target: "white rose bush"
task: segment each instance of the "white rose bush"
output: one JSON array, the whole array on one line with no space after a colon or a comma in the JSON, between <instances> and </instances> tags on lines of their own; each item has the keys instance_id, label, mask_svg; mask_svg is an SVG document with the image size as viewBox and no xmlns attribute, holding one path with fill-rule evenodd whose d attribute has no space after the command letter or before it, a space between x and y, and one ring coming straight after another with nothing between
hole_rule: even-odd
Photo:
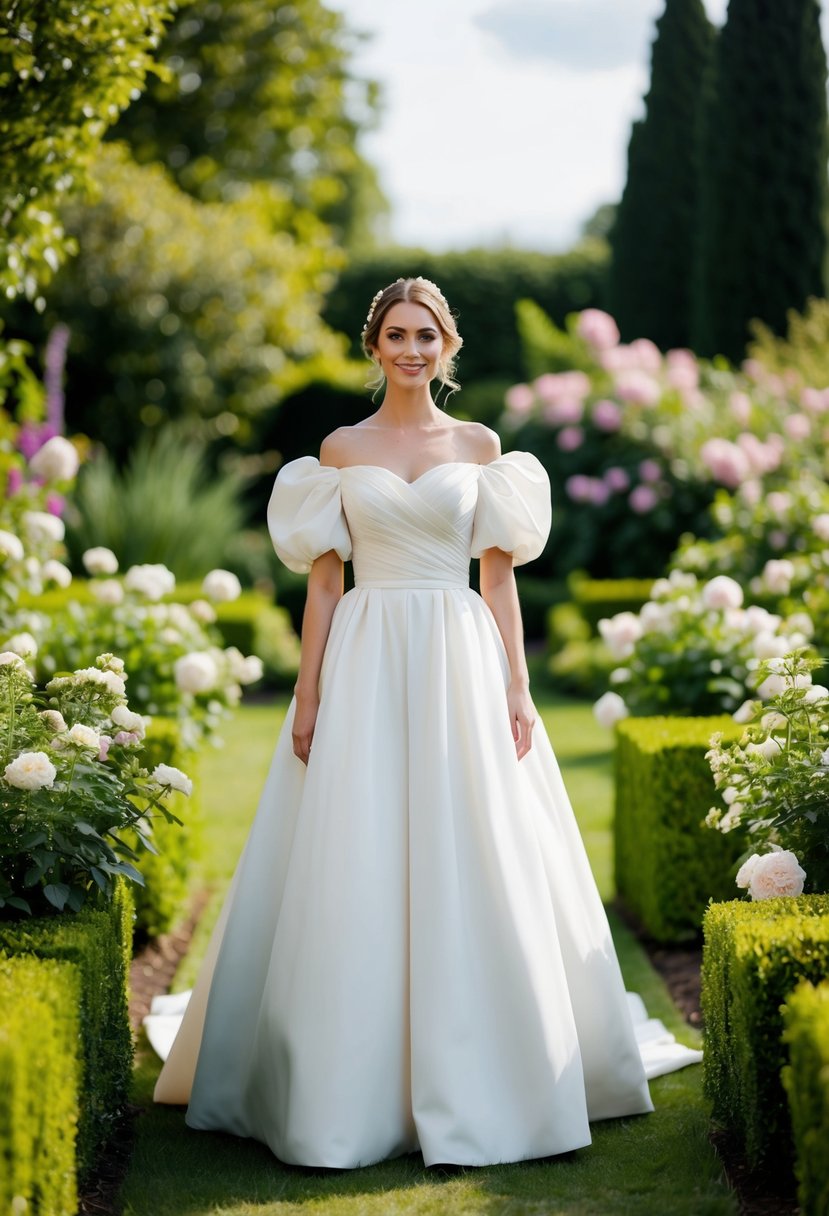
<instances>
[{"instance_id":1,"label":"white rose bush","mask_svg":"<svg viewBox=\"0 0 829 1216\"><path fill-rule=\"evenodd\" d=\"M724 833L740 828L751 841L735 880L754 899L801 894L805 884L813 891L829 890L829 689L813 680L812 673L824 661L801 648L757 663L752 675L758 696L740 707L734 717L747 727L740 741L723 744L721 731L713 733L707 756L723 805L712 806L705 821L708 826ZM765 700L759 696L762 689L768 694Z\"/></svg>"},{"instance_id":2,"label":"white rose bush","mask_svg":"<svg viewBox=\"0 0 829 1216\"><path fill-rule=\"evenodd\" d=\"M801 611L786 619L757 604L745 605L742 588L734 579L722 574L703 582L692 573L674 570L668 577L655 580L650 599L638 613L624 612L599 620L600 634L618 664L608 676L613 688L595 703L593 712L602 725L609 726L623 717L660 714L701 715L735 712L753 692L749 679L758 660L784 655L799 646L808 646L811 630L810 618Z\"/></svg>"},{"instance_id":3,"label":"white rose bush","mask_svg":"<svg viewBox=\"0 0 829 1216\"><path fill-rule=\"evenodd\" d=\"M169 765L157 764L151 773L140 762L146 723L143 716L128 706L126 692L127 673L122 659L109 651L98 655L93 666L57 675L39 691L24 659L13 650L0 653L0 918L53 914L80 909L94 886L110 897L117 874L143 886L144 880L135 863L140 861L140 850L158 851L152 841L152 818L161 814L168 822L183 823L163 802L172 790L189 795L193 787L189 776ZM138 851L121 838L126 828L134 828Z\"/></svg>"}]
</instances>

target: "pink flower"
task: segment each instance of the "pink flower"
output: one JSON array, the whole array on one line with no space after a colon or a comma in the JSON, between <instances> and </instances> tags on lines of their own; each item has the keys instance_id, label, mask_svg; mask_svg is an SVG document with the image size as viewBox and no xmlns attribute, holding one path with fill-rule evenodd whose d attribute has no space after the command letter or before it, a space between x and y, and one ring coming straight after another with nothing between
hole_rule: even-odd
<instances>
[{"instance_id":1,"label":"pink flower","mask_svg":"<svg viewBox=\"0 0 829 1216\"><path fill-rule=\"evenodd\" d=\"M811 432L811 423L809 419L805 414L799 413L795 413L786 417L783 422L783 429L790 438L796 441L800 441L808 438Z\"/></svg>"},{"instance_id":2,"label":"pink flower","mask_svg":"<svg viewBox=\"0 0 829 1216\"><path fill-rule=\"evenodd\" d=\"M630 484L630 478L626 470L618 466L611 466L605 472L603 478L605 484L611 491L618 492L626 490Z\"/></svg>"},{"instance_id":3,"label":"pink flower","mask_svg":"<svg viewBox=\"0 0 829 1216\"><path fill-rule=\"evenodd\" d=\"M767 496L766 502L771 514L777 516L785 514L792 507L792 502L791 495L784 491L771 491Z\"/></svg>"},{"instance_id":4,"label":"pink flower","mask_svg":"<svg viewBox=\"0 0 829 1216\"><path fill-rule=\"evenodd\" d=\"M505 394L505 402L508 410L513 414L524 415L531 411L535 401L535 396L532 389L526 384L521 383L511 386Z\"/></svg>"},{"instance_id":5,"label":"pink flower","mask_svg":"<svg viewBox=\"0 0 829 1216\"><path fill-rule=\"evenodd\" d=\"M682 348L669 350L666 357L666 374L668 382L671 386L683 392L697 389L699 382L699 368L694 354L689 350Z\"/></svg>"},{"instance_id":6,"label":"pink flower","mask_svg":"<svg viewBox=\"0 0 829 1216\"><path fill-rule=\"evenodd\" d=\"M620 335L618 328L612 316L601 310L593 308L582 310L577 323L576 332L581 338L596 350L603 351L618 345Z\"/></svg>"},{"instance_id":7,"label":"pink flower","mask_svg":"<svg viewBox=\"0 0 829 1216\"><path fill-rule=\"evenodd\" d=\"M658 495L651 485L640 484L633 489L628 497L629 504L636 513L643 514L650 512L656 505L658 501Z\"/></svg>"},{"instance_id":8,"label":"pink flower","mask_svg":"<svg viewBox=\"0 0 829 1216\"><path fill-rule=\"evenodd\" d=\"M569 452L577 450L582 444L584 440L584 430L578 426L567 426L560 431L557 437L557 445L562 451Z\"/></svg>"},{"instance_id":9,"label":"pink flower","mask_svg":"<svg viewBox=\"0 0 829 1216\"><path fill-rule=\"evenodd\" d=\"M751 401L747 393L734 391L730 394L729 403L731 411L737 422L741 425L746 426L749 422L751 411Z\"/></svg>"},{"instance_id":10,"label":"pink flower","mask_svg":"<svg viewBox=\"0 0 829 1216\"><path fill-rule=\"evenodd\" d=\"M811 413L819 414L829 409L829 388L822 390L812 387L806 387L802 390L801 397L801 404L803 408Z\"/></svg>"},{"instance_id":11,"label":"pink flower","mask_svg":"<svg viewBox=\"0 0 829 1216\"><path fill-rule=\"evenodd\" d=\"M98 757L98 761L106 761L109 749L113 741L110 736L103 734L99 736L100 747Z\"/></svg>"},{"instance_id":12,"label":"pink flower","mask_svg":"<svg viewBox=\"0 0 829 1216\"><path fill-rule=\"evenodd\" d=\"M788 533L781 529L775 529L769 532L768 539L769 543L772 548L778 551L785 549L789 542L789 538Z\"/></svg>"},{"instance_id":13,"label":"pink flower","mask_svg":"<svg viewBox=\"0 0 829 1216\"><path fill-rule=\"evenodd\" d=\"M614 432L619 430L622 422L622 412L617 403L609 399L601 399L594 404L591 416L593 424L599 429L606 432Z\"/></svg>"},{"instance_id":14,"label":"pink flower","mask_svg":"<svg viewBox=\"0 0 829 1216\"><path fill-rule=\"evenodd\" d=\"M770 853L759 855L747 874L749 894L753 900L771 898L779 896L796 896L802 893L806 875L793 852L781 849Z\"/></svg>"},{"instance_id":15,"label":"pink flower","mask_svg":"<svg viewBox=\"0 0 829 1216\"><path fill-rule=\"evenodd\" d=\"M583 406L580 401L573 399L563 399L556 401L550 401L543 407L542 416L547 423L553 426L578 423L583 417Z\"/></svg>"},{"instance_id":16,"label":"pink flower","mask_svg":"<svg viewBox=\"0 0 829 1216\"><path fill-rule=\"evenodd\" d=\"M115 735L112 741L115 744L130 746L140 741L141 736L135 732L125 731L121 730Z\"/></svg>"},{"instance_id":17,"label":"pink flower","mask_svg":"<svg viewBox=\"0 0 829 1216\"><path fill-rule=\"evenodd\" d=\"M549 402L558 402L563 400L574 399L579 402L590 393L591 385L589 377L581 371L574 370L560 373L547 373L537 378L533 383L536 394L543 400Z\"/></svg>"},{"instance_id":18,"label":"pink flower","mask_svg":"<svg viewBox=\"0 0 829 1216\"><path fill-rule=\"evenodd\" d=\"M603 480L595 478L589 478L588 501L596 506L600 506L607 502L610 495L610 489Z\"/></svg>"},{"instance_id":19,"label":"pink flower","mask_svg":"<svg viewBox=\"0 0 829 1216\"><path fill-rule=\"evenodd\" d=\"M8 470L6 488L6 497L12 497L17 493L23 483L23 477L20 468L13 467Z\"/></svg>"},{"instance_id":20,"label":"pink flower","mask_svg":"<svg viewBox=\"0 0 829 1216\"><path fill-rule=\"evenodd\" d=\"M585 502L589 500L591 490L590 485L591 479L583 474L574 474L566 479L565 484L565 491L573 502Z\"/></svg>"},{"instance_id":21,"label":"pink flower","mask_svg":"<svg viewBox=\"0 0 829 1216\"><path fill-rule=\"evenodd\" d=\"M655 482L659 480L661 476L661 469L659 464L655 460L649 459L642 460L638 467L639 475L643 482Z\"/></svg>"},{"instance_id":22,"label":"pink flower","mask_svg":"<svg viewBox=\"0 0 829 1216\"><path fill-rule=\"evenodd\" d=\"M47 496L46 503L46 508L47 512L55 515L60 516L63 510L65 503L64 497L51 491Z\"/></svg>"},{"instance_id":23,"label":"pink flower","mask_svg":"<svg viewBox=\"0 0 829 1216\"><path fill-rule=\"evenodd\" d=\"M730 488L737 488L749 475L752 471L745 453L739 447L727 440L717 437L705 441L700 450L700 457L715 479Z\"/></svg>"},{"instance_id":24,"label":"pink flower","mask_svg":"<svg viewBox=\"0 0 829 1216\"><path fill-rule=\"evenodd\" d=\"M645 406L653 406L658 402L662 394L661 388L658 382L645 371L635 368L621 371L616 375L615 388L616 392L622 400Z\"/></svg>"},{"instance_id":25,"label":"pink flower","mask_svg":"<svg viewBox=\"0 0 829 1216\"><path fill-rule=\"evenodd\" d=\"M632 356L635 360L635 366L644 371L656 374L662 371L663 359L661 352L654 342L646 338L639 338L631 343L629 348Z\"/></svg>"}]
</instances>

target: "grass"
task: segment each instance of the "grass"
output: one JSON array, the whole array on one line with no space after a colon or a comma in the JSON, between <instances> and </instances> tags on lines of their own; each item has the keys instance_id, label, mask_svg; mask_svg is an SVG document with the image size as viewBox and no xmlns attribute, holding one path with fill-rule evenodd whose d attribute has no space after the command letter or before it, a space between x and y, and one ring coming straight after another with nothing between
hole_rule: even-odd
<instances>
[{"instance_id":1,"label":"grass","mask_svg":"<svg viewBox=\"0 0 829 1216\"><path fill-rule=\"evenodd\" d=\"M733 1216L738 1208L707 1138L708 1108L701 1092L701 1069L695 1065L650 1082L655 1114L592 1124L593 1145L562 1158L456 1171L425 1168L419 1153L355 1171L319 1172L282 1165L263 1144L225 1134L192 1131L183 1122L184 1108L153 1105L151 1093L161 1064L142 1035L137 1048L132 1100L143 1109L136 1125L135 1149L121 1194L124 1216L398 1216L667 1216ZM272 705L244 706L225 728L226 748L207 753L202 765L207 837L204 877L217 888L174 983L175 991L191 987L261 791L287 700ZM609 734L595 725L589 705L535 692L535 698L560 762L603 897L612 895L610 818L612 810L612 781ZM650 1014L661 1018L680 1040L697 1047L700 1035L685 1024L635 938L611 912L611 925L627 987L642 994Z\"/></svg>"}]
</instances>

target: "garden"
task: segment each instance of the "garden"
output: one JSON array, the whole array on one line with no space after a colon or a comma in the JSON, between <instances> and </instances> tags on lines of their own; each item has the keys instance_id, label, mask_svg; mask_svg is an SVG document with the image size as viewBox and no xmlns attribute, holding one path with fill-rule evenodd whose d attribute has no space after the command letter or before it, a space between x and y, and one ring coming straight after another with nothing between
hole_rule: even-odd
<instances>
[{"instance_id":1,"label":"garden","mask_svg":"<svg viewBox=\"0 0 829 1216\"><path fill-rule=\"evenodd\" d=\"M733 96L762 51L784 87L782 59L754 0L735 0L716 35L700 6L667 2L657 27L646 112L630 139L627 186L610 227L594 222L565 254L487 249L445 254L373 240L385 207L375 169L358 150L359 121L345 99L362 90L365 126L379 104L373 84L351 76L345 20L318 0L56 1L48 8L25 0L0 19L0 741L0 1210L13 1216L322 1213L642 1214L829 1213L829 289L826 68L815 3L776 16L780 46L797 37L814 86L785 130L803 172L794 176L782 151L778 210L743 209L752 271L731 256L739 241L722 193L728 141L741 138ZM432 277L464 319L455 416L488 424L507 450L532 451L551 475L554 523L543 555L516 574L536 706L553 743L607 911L627 988L703 1061L652 1080L653 1115L597 1122L591 1147L556 1158L477 1168L425 1167L416 1153L353 1172L286 1166L257 1141L187 1129L181 1109L152 1102L160 1064L142 1024L154 995L191 990L251 822L297 675L306 580L277 561L264 517L276 470L371 409L357 327L377 287L409 273ZM782 149L770 88L759 80L751 121ZM695 131L692 155L670 161L677 133ZM700 86L678 97L665 84L678 71ZM694 171L698 199L689 216L683 174ZM710 106L701 124L681 107ZM664 202L667 165L676 207Z\"/></svg>"}]
</instances>

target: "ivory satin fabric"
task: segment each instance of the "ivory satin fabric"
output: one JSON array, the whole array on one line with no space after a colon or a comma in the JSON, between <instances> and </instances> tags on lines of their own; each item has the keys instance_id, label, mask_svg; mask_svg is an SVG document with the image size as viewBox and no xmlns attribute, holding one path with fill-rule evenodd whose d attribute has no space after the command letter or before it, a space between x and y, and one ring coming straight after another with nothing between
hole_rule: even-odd
<instances>
[{"instance_id":1,"label":"ivory satin fabric","mask_svg":"<svg viewBox=\"0 0 829 1216\"><path fill-rule=\"evenodd\" d=\"M268 507L268 526L277 555L291 570L306 572L317 555L332 549L353 562L355 585L336 605L320 674L320 704L308 768L292 752L293 699L278 738L254 821L154 1093L156 1102L188 1105L184 1119L190 1128L220 1130L263 1141L283 1162L348 1169L419 1149L425 1161L477 1165L547 1156L590 1144L589 1121L648 1112L654 1108L609 927L549 738L539 718L529 754L517 761L506 708L507 658L494 616L468 582L469 558L494 545L512 554L516 566L540 555L551 526L550 483L538 459L518 450L483 466L458 461L435 466L411 484L381 466L327 467L307 455L279 470Z\"/></svg>"}]
</instances>

